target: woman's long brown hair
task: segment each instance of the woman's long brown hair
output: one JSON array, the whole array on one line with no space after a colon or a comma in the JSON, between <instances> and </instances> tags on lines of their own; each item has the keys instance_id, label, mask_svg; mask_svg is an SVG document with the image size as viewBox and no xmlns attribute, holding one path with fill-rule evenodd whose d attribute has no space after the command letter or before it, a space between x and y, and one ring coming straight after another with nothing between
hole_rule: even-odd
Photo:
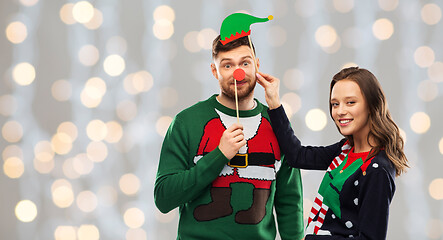
<instances>
[{"instance_id":1,"label":"woman's long brown hair","mask_svg":"<svg viewBox=\"0 0 443 240\"><path fill-rule=\"evenodd\" d=\"M334 86L338 81L346 79L354 81L358 84L365 99L369 110L369 118L368 122L370 127L370 131L368 135L368 143L370 138L374 139L376 146L372 146L372 149L367 158L367 160L378 154L381 150L385 150L387 156L394 166L396 170L396 175L398 176L405 172L406 168L408 168L408 161L403 151L404 146L404 142L402 138L398 127L392 119L387 106L387 102L383 91L377 78L368 70L357 67L344 68L334 76L330 85L330 100L331 98L331 93ZM345 136L353 147L354 144L353 137L352 136ZM332 106L330 102L329 107L331 118L332 116Z\"/></svg>"}]
</instances>

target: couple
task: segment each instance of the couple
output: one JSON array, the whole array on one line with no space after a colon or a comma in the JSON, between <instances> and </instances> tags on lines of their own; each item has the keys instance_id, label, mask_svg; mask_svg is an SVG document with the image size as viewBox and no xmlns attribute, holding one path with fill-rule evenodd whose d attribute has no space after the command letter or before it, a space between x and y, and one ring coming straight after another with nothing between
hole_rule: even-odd
<instances>
[{"instance_id":1,"label":"couple","mask_svg":"<svg viewBox=\"0 0 443 240\"><path fill-rule=\"evenodd\" d=\"M302 146L291 127L279 98L279 78L256 71L253 55L254 48L247 37L240 38L225 45L221 44L219 35L213 42L211 71L220 84L220 93L196 104L177 114L170 126L164 140L161 152L154 192L155 202L161 212L166 213L179 206L180 215L177 239L275 239L277 228L282 239L386 239L389 206L395 191L394 179L408 167L399 130L390 116L384 94L375 76L367 70L356 67L343 69L333 77L330 87L329 109L333 121L344 138L335 144L322 147ZM308 219L305 235L303 228L302 184L299 169L326 170ZM238 94L239 124L236 117L233 73L237 68L245 71L245 79L237 82ZM268 107L259 102L253 95L256 82L263 86Z\"/></svg>"}]
</instances>

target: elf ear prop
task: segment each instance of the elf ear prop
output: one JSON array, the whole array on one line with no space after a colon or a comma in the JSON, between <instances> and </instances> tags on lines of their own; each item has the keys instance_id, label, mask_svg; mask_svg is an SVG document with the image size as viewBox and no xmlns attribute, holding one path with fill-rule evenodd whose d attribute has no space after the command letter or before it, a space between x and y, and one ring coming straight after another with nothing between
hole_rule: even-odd
<instances>
[{"instance_id":1,"label":"elf ear prop","mask_svg":"<svg viewBox=\"0 0 443 240\"><path fill-rule=\"evenodd\" d=\"M250 25L254 23L261 22L266 22L273 19L273 15L270 15L266 18L260 18L250 15L242 13L235 13L226 17L222 23L220 31L221 40L220 41L223 45L236 39L246 36L250 35L251 31L250 30Z\"/></svg>"}]
</instances>

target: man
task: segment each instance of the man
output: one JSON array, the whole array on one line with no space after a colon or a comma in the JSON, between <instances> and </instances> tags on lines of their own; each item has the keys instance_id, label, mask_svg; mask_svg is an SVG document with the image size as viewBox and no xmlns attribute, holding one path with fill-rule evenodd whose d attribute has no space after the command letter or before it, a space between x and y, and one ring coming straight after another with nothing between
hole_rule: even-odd
<instances>
[{"instance_id":1,"label":"man","mask_svg":"<svg viewBox=\"0 0 443 240\"><path fill-rule=\"evenodd\" d=\"M222 46L219 35L213 43L211 71L220 84L220 94L215 95L184 110L177 115L171 124L163 142L154 192L155 202L161 212L166 213L179 206L180 215L177 239L275 239L276 229L273 208L275 207L279 232L282 239L293 239L300 240L303 236L303 218L301 178L299 170L290 168L280 154L279 146L270 124L266 107L253 97L256 80L256 69L248 38L243 37ZM233 72L237 69L242 69L245 74L244 80L237 81L239 120L237 124L234 81Z\"/></svg>"}]
</instances>

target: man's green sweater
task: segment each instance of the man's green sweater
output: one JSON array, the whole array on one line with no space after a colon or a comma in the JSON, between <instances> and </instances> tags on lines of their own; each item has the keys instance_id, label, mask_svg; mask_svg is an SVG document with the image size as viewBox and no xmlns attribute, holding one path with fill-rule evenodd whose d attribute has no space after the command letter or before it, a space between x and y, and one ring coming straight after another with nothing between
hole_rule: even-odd
<instances>
[{"instance_id":1,"label":"man's green sweater","mask_svg":"<svg viewBox=\"0 0 443 240\"><path fill-rule=\"evenodd\" d=\"M235 111L220 104L213 96L184 110L177 115L171 124L165 137L161 152L154 192L155 202L161 212L166 213L179 206L180 215L177 239L275 239L277 222L279 233L282 239L300 240L303 236L303 211L301 178L299 170L289 167L280 152L279 146L270 124L266 106L256 100L257 106L251 110L239 112L240 120L247 143L232 160L227 159L220 150L218 146L223 131L237 121ZM273 215L275 207L276 220Z\"/></svg>"}]
</instances>

